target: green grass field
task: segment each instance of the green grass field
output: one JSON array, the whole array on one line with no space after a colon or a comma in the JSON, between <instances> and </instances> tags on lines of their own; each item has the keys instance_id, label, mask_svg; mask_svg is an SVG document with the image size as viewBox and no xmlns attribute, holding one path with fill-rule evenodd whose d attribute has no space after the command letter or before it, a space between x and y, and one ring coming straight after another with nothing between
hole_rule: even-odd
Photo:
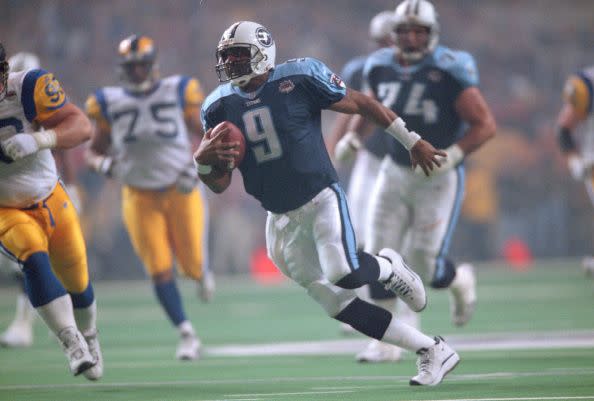
<instances>
[{"instance_id":1,"label":"green grass field","mask_svg":"<svg viewBox=\"0 0 594 401\"><path fill-rule=\"evenodd\" d=\"M465 328L453 328L449 319L447 292L429 292L429 305L422 315L423 330L429 334L441 334L459 350L462 363L440 386L433 388L412 388L407 381L416 372L414 355L407 353L401 363L365 365L355 363L353 356L365 343L362 336L341 337L336 322L326 317L318 306L298 287L288 282L274 286L261 286L247 279L219 277L216 300L205 306L199 302L190 283L183 282L182 287L186 308L204 344L202 360L181 363L174 358L177 336L158 308L148 282L103 282L94 284L99 306L99 324L106 368L105 377L96 384L68 374L65 358L40 321L35 322L35 344L29 349L0 349L0 400L52 401L83 400L152 400L169 401L260 400L299 401L322 400L380 401L395 400L479 400L483 401L548 400L594 400L594 280L584 277L576 262L538 263L530 272L516 272L504 266L479 266L479 305L474 319ZM12 318L16 288L2 288L0 295L0 327L5 328Z\"/></svg>"}]
</instances>

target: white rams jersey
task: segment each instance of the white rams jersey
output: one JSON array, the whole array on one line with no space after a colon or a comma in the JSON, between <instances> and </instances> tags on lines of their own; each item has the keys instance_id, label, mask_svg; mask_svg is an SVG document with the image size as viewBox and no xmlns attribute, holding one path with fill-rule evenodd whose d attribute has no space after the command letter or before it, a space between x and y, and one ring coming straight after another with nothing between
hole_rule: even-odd
<instances>
[{"instance_id":1,"label":"white rams jersey","mask_svg":"<svg viewBox=\"0 0 594 401\"><path fill-rule=\"evenodd\" d=\"M162 189L175 183L182 171L192 165L192 148L184 117L186 110L201 103L204 98L198 80L181 76L172 76L160 80L152 90L144 94L135 94L121 87L106 87L98 90L87 99L86 108L87 114L101 126L107 127L111 134L111 150L115 163L114 175L127 185L138 189Z\"/></svg>"},{"instance_id":2,"label":"white rams jersey","mask_svg":"<svg viewBox=\"0 0 594 401\"><path fill-rule=\"evenodd\" d=\"M591 66L570 77L567 81L564 88L564 99L573 106L576 111L584 120L583 126L584 128L584 134L581 138L581 144L580 149L583 157L589 160L594 160L594 66Z\"/></svg>"},{"instance_id":3,"label":"white rams jersey","mask_svg":"<svg viewBox=\"0 0 594 401\"><path fill-rule=\"evenodd\" d=\"M0 142L19 133L30 133L40 130L39 122L45 120L54 114L67 103L66 96L59 83L52 74L40 69L35 69L8 74L7 95L4 100L0 101ZM2 153L0 148L0 207L17 208L24 208L42 200L49 196L57 183L58 177L55 162L50 149L42 150L17 161L13 161Z\"/></svg>"}]
</instances>

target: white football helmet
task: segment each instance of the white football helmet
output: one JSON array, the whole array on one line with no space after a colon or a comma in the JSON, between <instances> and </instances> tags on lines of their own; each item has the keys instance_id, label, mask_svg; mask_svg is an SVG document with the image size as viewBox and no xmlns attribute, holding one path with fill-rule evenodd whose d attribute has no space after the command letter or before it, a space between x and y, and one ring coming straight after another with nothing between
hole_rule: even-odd
<instances>
[{"instance_id":1,"label":"white football helmet","mask_svg":"<svg viewBox=\"0 0 594 401\"><path fill-rule=\"evenodd\" d=\"M438 15L432 3L427 0L403 0L397 7L394 14L395 21L394 28L396 31L400 25L419 25L429 28L429 38L426 48L413 51L407 51L399 47L398 39L396 42L396 48L400 57L410 61L416 61L435 50L439 40L439 32Z\"/></svg>"},{"instance_id":2,"label":"white football helmet","mask_svg":"<svg viewBox=\"0 0 594 401\"><path fill-rule=\"evenodd\" d=\"M216 70L220 83L229 81L238 86L244 86L254 77L265 73L275 67L276 46L271 34L264 25L249 21L240 21L231 25L223 34L218 44L216 54L217 61Z\"/></svg>"},{"instance_id":3,"label":"white football helmet","mask_svg":"<svg viewBox=\"0 0 594 401\"><path fill-rule=\"evenodd\" d=\"M8 61L10 70L10 72L14 72L23 71L31 69L36 69L40 68L40 61L38 56L32 53L28 52L19 52L10 57Z\"/></svg>"},{"instance_id":4,"label":"white football helmet","mask_svg":"<svg viewBox=\"0 0 594 401\"><path fill-rule=\"evenodd\" d=\"M386 10L381 12L374 16L370 22L369 29L369 37L376 42L380 42L386 40L386 37L393 41L394 37L394 12L390 10Z\"/></svg>"}]
</instances>

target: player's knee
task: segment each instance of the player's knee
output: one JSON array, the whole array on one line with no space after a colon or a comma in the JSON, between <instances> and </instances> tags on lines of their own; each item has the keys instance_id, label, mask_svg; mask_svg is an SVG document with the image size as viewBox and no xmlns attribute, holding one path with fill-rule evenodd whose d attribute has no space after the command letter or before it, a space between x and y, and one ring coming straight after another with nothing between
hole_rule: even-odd
<instances>
[{"instance_id":1,"label":"player's knee","mask_svg":"<svg viewBox=\"0 0 594 401\"><path fill-rule=\"evenodd\" d=\"M173 270L174 269L170 268L169 269L157 271L153 273L151 273L151 278L153 282L157 284L161 283L170 282L173 278Z\"/></svg>"},{"instance_id":2,"label":"player's knee","mask_svg":"<svg viewBox=\"0 0 594 401\"><path fill-rule=\"evenodd\" d=\"M326 280L319 280L311 283L306 286L307 291L310 296L323 307L327 314L331 317L337 316L356 296L355 292L336 287Z\"/></svg>"}]
</instances>

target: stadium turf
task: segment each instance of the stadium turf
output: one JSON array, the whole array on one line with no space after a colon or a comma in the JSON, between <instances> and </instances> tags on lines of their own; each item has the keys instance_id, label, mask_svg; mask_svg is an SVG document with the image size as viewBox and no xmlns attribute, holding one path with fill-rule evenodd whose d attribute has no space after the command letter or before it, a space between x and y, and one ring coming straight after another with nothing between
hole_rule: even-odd
<instances>
[{"instance_id":1,"label":"stadium turf","mask_svg":"<svg viewBox=\"0 0 594 401\"><path fill-rule=\"evenodd\" d=\"M440 386L433 388L412 388L407 380L415 374L414 355L406 353L403 361L393 364L365 365L355 364L353 356L365 342L362 336L341 337L337 323L325 317L321 309L293 284L287 283L275 286L260 286L246 278L218 278L218 292L213 303L206 305L199 302L189 282L182 284L185 304L204 344L204 356L200 361L180 362L174 359L177 337L158 308L149 285L144 282L103 282L95 284L99 307L100 333L105 359L105 377L95 384L69 375L63 355L40 321L35 322L35 344L29 349L0 349L0 400L52 401L65 400L158 400L162 401L269 400L351 400L355 401L442 400L518 401L523 400L594 400L594 281L582 275L577 261L538 263L532 270L517 272L500 265L479 266L479 302L475 318L463 329L450 325L447 292L429 292L429 307L422 314L423 330L430 334L441 334L459 350L462 360L459 366ZM0 327L5 328L12 317L16 289L9 287L0 289Z\"/></svg>"}]
</instances>

